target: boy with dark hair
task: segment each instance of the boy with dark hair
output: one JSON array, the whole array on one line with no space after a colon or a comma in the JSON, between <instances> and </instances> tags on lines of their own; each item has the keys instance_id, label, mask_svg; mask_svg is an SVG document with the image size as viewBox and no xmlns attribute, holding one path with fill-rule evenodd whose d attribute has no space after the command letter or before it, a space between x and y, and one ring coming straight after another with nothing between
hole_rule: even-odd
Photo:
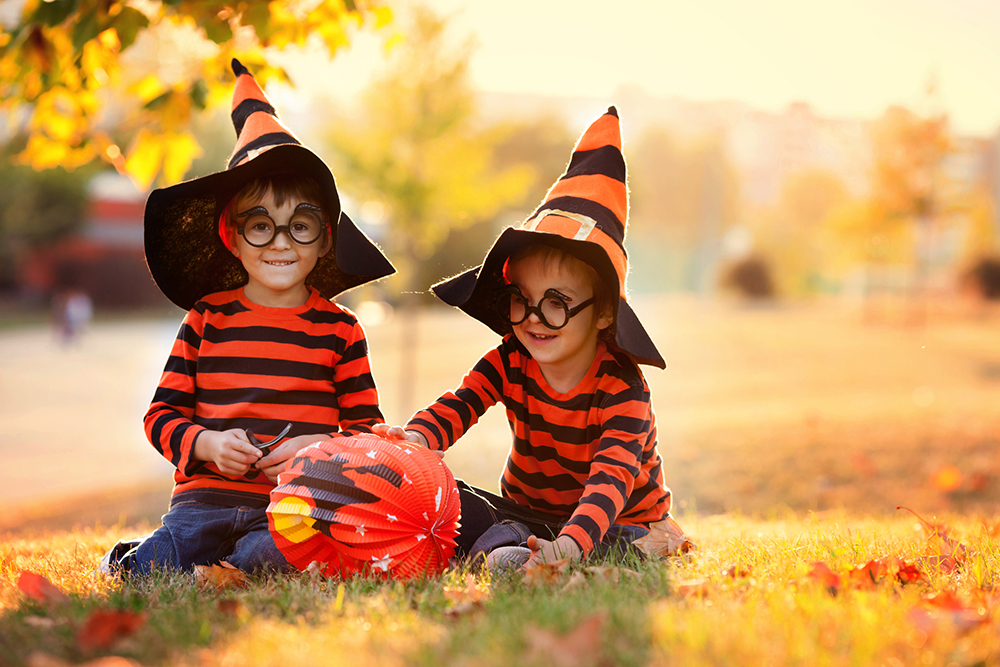
<instances>
[{"instance_id":1,"label":"boy with dark hair","mask_svg":"<svg viewBox=\"0 0 1000 667\"><path fill-rule=\"evenodd\" d=\"M151 193L144 215L147 264L160 290L179 307L188 309L144 422L151 444L176 467L171 504L160 528L140 541L118 543L101 562L105 569L147 574L153 567L187 569L224 560L245 571L288 568L269 533L266 509L277 476L300 449L338 433L368 432L383 420L369 363L365 334L353 313L329 300L342 291L389 274L394 270L375 245L342 213L334 177L324 162L299 142L278 118L273 106L249 72L235 59L232 65L237 78L231 112L238 140L227 170Z\"/></svg>"},{"instance_id":2,"label":"boy with dark hair","mask_svg":"<svg viewBox=\"0 0 1000 667\"><path fill-rule=\"evenodd\" d=\"M459 552L475 558L496 548L486 561L500 565L497 556L528 566L564 557L576 558L626 546L648 532L648 526L668 515L672 498L664 485L649 390L638 364L666 366L626 300L627 259L623 245L627 215L627 192L617 111L612 107L581 136L565 174L553 185L539 209L520 227L504 230L481 265L433 287L444 302L457 306L504 337L501 345L487 353L464 378L460 387L414 415L404 429L380 425L373 430L445 452L494 404L503 402L514 439L500 483L501 497L459 482L462 506Z\"/></svg>"}]
</instances>

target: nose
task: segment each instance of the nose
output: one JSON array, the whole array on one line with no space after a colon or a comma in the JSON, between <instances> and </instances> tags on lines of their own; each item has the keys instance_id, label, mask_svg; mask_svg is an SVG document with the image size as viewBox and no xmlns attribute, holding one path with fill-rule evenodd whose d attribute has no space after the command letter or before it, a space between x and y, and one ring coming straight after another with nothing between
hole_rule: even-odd
<instances>
[{"instance_id":1,"label":"nose","mask_svg":"<svg viewBox=\"0 0 1000 667\"><path fill-rule=\"evenodd\" d=\"M275 235L270 245L273 247L280 249L291 247L292 241L288 227L279 227L276 231Z\"/></svg>"}]
</instances>

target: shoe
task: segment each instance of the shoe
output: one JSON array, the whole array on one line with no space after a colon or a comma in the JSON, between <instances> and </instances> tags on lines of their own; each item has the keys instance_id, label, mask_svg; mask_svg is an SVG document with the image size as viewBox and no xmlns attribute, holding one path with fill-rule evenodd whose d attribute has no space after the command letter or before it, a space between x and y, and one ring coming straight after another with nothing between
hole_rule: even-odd
<instances>
[{"instance_id":1,"label":"shoe","mask_svg":"<svg viewBox=\"0 0 1000 667\"><path fill-rule=\"evenodd\" d=\"M531 555L531 550L525 547L515 546L503 546L495 549L489 552L486 557L486 565L492 573L497 574L518 569L522 567L529 559Z\"/></svg>"},{"instance_id":2,"label":"shoe","mask_svg":"<svg viewBox=\"0 0 1000 667\"><path fill-rule=\"evenodd\" d=\"M144 538L132 540L124 540L117 543L103 556L96 569L99 573L111 576L117 576L128 572L128 563L125 559L126 555L140 544Z\"/></svg>"}]
</instances>

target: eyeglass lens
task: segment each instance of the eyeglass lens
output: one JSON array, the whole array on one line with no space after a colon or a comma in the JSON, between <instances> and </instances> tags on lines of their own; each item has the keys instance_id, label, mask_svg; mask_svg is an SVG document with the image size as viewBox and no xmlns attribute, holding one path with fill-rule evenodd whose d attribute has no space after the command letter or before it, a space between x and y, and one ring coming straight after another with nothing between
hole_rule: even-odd
<instances>
[{"instance_id":1,"label":"eyeglass lens","mask_svg":"<svg viewBox=\"0 0 1000 667\"><path fill-rule=\"evenodd\" d=\"M563 328L569 319L569 310L565 302L554 296L544 296L539 305L533 308L529 306L525 298L517 293L510 293L510 306L509 317L512 325L521 324L533 311L538 314L539 318L546 327L554 329Z\"/></svg>"},{"instance_id":2,"label":"eyeglass lens","mask_svg":"<svg viewBox=\"0 0 1000 667\"><path fill-rule=\"evenodd\" d=\"M278 226L270 216L262 212L251 212L246 218L240 230L248 243L257 247L269 245L274 239L279 231L285 231L296 242L300 244L309 244L314 242L319 238L323 231L324 224L317 211L310 209L296 210L288 225Z\"/></svg>"}]
</instances>

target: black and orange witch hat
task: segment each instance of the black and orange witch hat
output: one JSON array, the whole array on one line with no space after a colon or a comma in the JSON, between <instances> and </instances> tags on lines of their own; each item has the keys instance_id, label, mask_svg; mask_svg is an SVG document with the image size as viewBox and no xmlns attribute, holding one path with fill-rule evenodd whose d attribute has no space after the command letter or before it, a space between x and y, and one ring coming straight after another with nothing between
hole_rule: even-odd
<instances>
[{"instance_id":1,"label":"black and orange witch hat","mask_svg":"<svg viewBox=\"0 0 1000 667\"><path fill-rule=\"evenodd\" d=\"M619 296L614 305L613 344L631 357L635 362L665 368L666 364L627 301L626 279L628 266L624 243L628 210L625 161L621 149L620 124L616 108L611 107L587 129L577 143L566 171L548 192L541 206L522 225L504 230L491 248L483 264L433 286L436 295L450 305L457 306L501 335L511 332L510 324L496 312L495 305L498 292L505 284L503 273L506 261L515 251L528 244L541 243L560 248L590 265Z\"/></svg>"},{"instance_id":2,"label":"black and orange witch hat","mask_svg":"<svg viewBox=\"0 0 1000 667\"><path fill-rule=\"evenodd\" d=\"M328 213L335 249L319 259L307 282L328 299L346 290L391 274L396 271L378 248L341 209L340 199L332 172L320 157L304 146L279 119L275 108L247 69L234 58L232 65L236 77L231 114L237 137L236 146L225 170L152 192L147 200L144 215L144 242L147 265L156 284L171 301L183 309L189 309L200 299L213 292L234 289L243 285L247 278L241 263L227 248L219 234L219 221L224 208L243 186L253 179L274 174L298 174L311 177L319 184L325 196L324 208Z\"/></svg>"}]
</instances>

